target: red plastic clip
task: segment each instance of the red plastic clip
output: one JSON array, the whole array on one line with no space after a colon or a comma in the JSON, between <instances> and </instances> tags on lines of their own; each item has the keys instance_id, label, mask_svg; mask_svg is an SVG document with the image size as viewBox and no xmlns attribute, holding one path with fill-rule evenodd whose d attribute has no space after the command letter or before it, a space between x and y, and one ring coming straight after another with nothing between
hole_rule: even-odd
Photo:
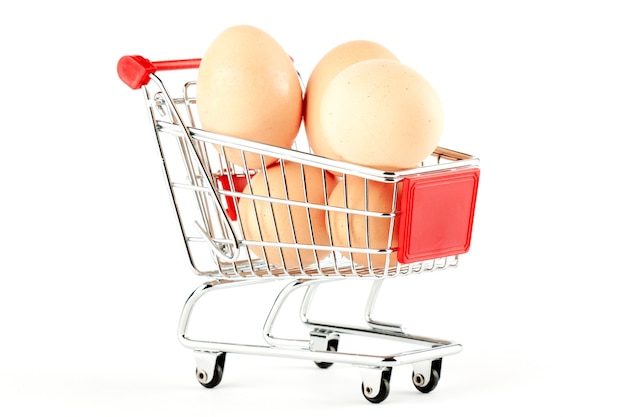
<instances>
[{"instance_id":1,"label":"red plastic clip","mask_svg":"<svg viewBox=\"0 0 626 417\"><path fill-rule=\"evenodd\" d=\"M247 185L247 178L246 174L230 174L224 173L217 176L216 180L221 190L231 191L230 181L231 179L236 192L242 192ZM224 196L222 201L225 205L224 210L232 221L237 221L237 213L235 205L235 199L231 196ZM249 174L253 177L253 172Z\"/></svg>"}]
</instances>

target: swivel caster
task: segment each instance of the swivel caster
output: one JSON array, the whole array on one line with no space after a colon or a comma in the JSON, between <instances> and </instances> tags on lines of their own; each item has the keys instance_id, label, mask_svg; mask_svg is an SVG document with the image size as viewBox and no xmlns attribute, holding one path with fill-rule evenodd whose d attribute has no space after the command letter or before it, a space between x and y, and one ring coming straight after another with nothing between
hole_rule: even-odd
<instances>
[{"instance_id":1,"label":"swivel caster","mask_svg":"<svg viewBox=\"0 0 626 417\"><path fill-rule=\"evenodd\" d=\"M214 353L204 352L197 352L196 359L197 366L196 369L196 377L199 383L206 388L215 388L221 381L223 376L226 354L225 352Z\"/></svg>"},{"instance_id":2,"label":"swivel caster","mask_svg":"<svg viewBox=\"0 0 626 417\"><path fill-rule=\"evenodd\" d=\"M372 403L380 403L388 397L390 392L390 380L392 371L392 367L387 367L383 368L363 368L362 371L363 381L361 385L361 391L366 400Z\"/></svg>"},{"instance_id":3,"label":"swivel caster","mask_svg":"<svg viewBox=\"0 0 626 417\"><path fill-rule=\"evenodd\" d=\"M428 393L434 390L437 386L441 376L442 358L431 361L430 364L425 367L421 364L414 364L414 368L412 378L413 383L417 390L423 393Z\"/></svg>"},{"instance_id":4,"label":"swivel caster","mask_svg":"<svg viewBox=\"0 0 626 417\"><path fill-rule=\"evenodd\" d=\"M321 329L317 329L310 333L311 341L311 350L318 351L337 352L339 343L339 334L325 331ZM319 368L324 369L328 368L333 365L333 362L317 361L314 362Z\"/></svg>"}]
</instances>

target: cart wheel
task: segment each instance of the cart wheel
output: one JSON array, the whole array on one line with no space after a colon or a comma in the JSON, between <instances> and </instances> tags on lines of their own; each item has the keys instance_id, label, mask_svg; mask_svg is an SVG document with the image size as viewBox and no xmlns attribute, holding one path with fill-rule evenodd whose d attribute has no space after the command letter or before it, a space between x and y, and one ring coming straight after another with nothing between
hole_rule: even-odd
<instances>
[{"instance_id":1,"label":"cart wheel","mask_svg":"<svg viewBox=\"0 0 626 417\"><path fill-rule=\"evenodd\" d=\"M328 342L327 347L327 351L333 352L337 352L338 349L339 339L329 339ZM324 369L328 368L333 365L333 362L319 362L315 361L315 363L319 368Z\"/></svg>"},{"instance_id":2,"label":"cart wheel","mask_svg":"<svg viewBox=\"0 0 626 417\"><path fill-rule=\"evenodd\" d=\"M424 376L413 371L412 379L414 385L420 392L424 393L428 393L434 390L437 386L440 379L442 363L442 359L440 358L435 360L431 364L430 377L428 381L425 380Z\"/></svg>"},{"instance_id":3,"label":"cart wheel","mask_svg":"<svg viewBox=\"0 0 626 417\"><path fill-rule=\"evenodd\" d=\"M224 370L226 353L223 352L218 354L216 359L214 368L212 373L208 372L207 370L196 368L196 377L199 383L206 388L214 388L221 382L223 375ZM212 375L211 379L208 378Z\"/></svg>"},{"instance_id":4,"label":"cart wheel","mask_svg":"<svg viewBox=\"0 0 626 417\"><path fill-rule=\"evenodd\" d=\"M392 368L387 368L382 370L378 389L377 393L373 386L367 385L367 387L364 381L361 385L361 390L363 395L369 402L374 403L380 403L386 399L389 395L390 391L390 384L391 372Z\"/></svg>"}]
</instances>

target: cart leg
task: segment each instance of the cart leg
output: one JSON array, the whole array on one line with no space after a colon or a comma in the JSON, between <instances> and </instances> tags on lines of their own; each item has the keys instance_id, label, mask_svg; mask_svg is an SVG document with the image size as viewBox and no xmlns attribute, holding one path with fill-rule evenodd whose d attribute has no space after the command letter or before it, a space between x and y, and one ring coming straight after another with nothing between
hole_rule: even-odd
<instances>
[{"instance_id":1,"label":"cart leg","mask_svg":"<svg viewBox=\"0 0 626 417\"><path fill-rule=\"evenodd\" d=\"M269 345L278 347L301 348L311 348L311 340L299 339L295 339L279 337L274 334L273 327L280 312L285 302L289 296L299 289L306 288L304 299L307 303L309 299L308 295L310 290L322 282L318 282L307 280L296 280L287 284L278 294L266 319L263 330L263 335L265 340ZM326 351L328 349L324 348L320 350Z\"/></svg>"},{"instance_id":2,"label":"cart leg","mask_svg":"<svg viewBox=\"0 0 626 417\"><path fill-rule=\"evenodd\" d=\"M375 280L372 285L365 309L365 320L371 328L386 331L397 332L402 334L406 333L403 325L394 323L380 321L375 319L372 317L374 308L381 288L384 280Z\"/></svg>"},{"instance_id":3,"label":"cart leg","mask_svg":"<svg viewBox=\"0 0 626 417\"><path fill-rule=\"evenodd\" d=\"M229 281L217 280L207 281L195 289L185 302L178 323L178 338L180 343L184 346L191 349L204 349L207 351L212 351L213 347L206 347L211 342L207 341L192 340L187 333L189 322L196 304L200 299L211 292L223 289L262 283L267 281L256 280L242 281Z\"/></svg>"}]
</instances>

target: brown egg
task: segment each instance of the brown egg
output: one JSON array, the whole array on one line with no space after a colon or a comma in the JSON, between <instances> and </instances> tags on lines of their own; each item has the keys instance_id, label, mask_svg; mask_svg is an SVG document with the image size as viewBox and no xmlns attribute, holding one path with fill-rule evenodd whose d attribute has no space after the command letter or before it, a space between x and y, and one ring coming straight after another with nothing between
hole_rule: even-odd
<instances>
[{"instance_id":1,"label":"brown egg","mask_svg":"<svg viewBox=\"0 0 626 417\"><path fill-rule=\"evenodd\" d=\"M324 55L314 68L306 86L304 102L304 125L308 141L313 153L333 159L341 159L328 143L320 126L320 107L322 98L330 81L343 69L354 63L369 59L381 58L398 60L396 56L384 46L368 40L352 40L337 46Z\"/></svg>"},{"instance_id":2,"label":"brown egg","mask_svg":"<svg viewBox=\"0 0 626 417\"><path fill-rule=\"evenodd\" d=\"M320 109L320 123L327 141L335 152L345 161L378 169L395 171L417 167L437 146L443 130L443 110L438 95L430 83L416 71L408 66L397 61L385 59L373 59L355 63L344 69L331 80L323 97Z\"/></svg>"},{"instance_id":3,"label":"brown egg","mask_svg":"<svg viewBox=\"0 0 626 417\"><path fill-rule=\"evenodd\" d=\"M311 244L328 246L330 241L326 225L326 211L322 209L292 206L276 202L256 201L242 196L239 202L242 229L246 240L259 242ZM328 196L337 183L334 176L312 166L304 166L303 176L303 165L288 161L283 164L277 163L267 169L267 179L263 173L256 174L243 192L261 196L268 196L284 200L287 196L290 201L324 205ZM303 267L325 258L331 252L323 250L285 248L266 246L265 251L269 264L282 267L283 261L286 268L300 267L300 261ZM249 245L250 250L263 260L263 250L261 246Z\"/></svg>"},{"instance_id":4,"label":"brown egg","mask_svg":"<svg viewBox=\"0 0 626 417\"><path fill-rule=\"evenodd\" d=\"M329 210L329 224L333 245L338 246L365 249L385 250L397 247L398 243L398 225L397 218L391 229L391 215L393 208L395 184L375 181L349 175L344 178L345 184L339 183L334 189L329 198L329 206L372 212L379 214L388 214L384 217L370 216L359 214ZM367 266L371 264L373 268L384 267L387 261L387 254L371 254L354 252L351 254L344 252L344 256L351 259L357 264ZM397 266L397 253L392 251L389 255L389 267ZM366 181L367 183L367 205L366 200Z\"/></svg>"},{"instance_id":5,"label":"brown egg","mask_svg":"<svg viewBox=\"0 0 626 417\"><path fill-rule=\"evenodd\" d=\"M301 126L303 101L301 84L296 70L290 57L273 37L256 27L244 25L227 28L215 38L206 51L199 66L197 84L197 109L202 128L208 131L286 148L291 148ZM228 160L243 167L241 151L226 147L226 156ZM260 158L252 153L245 153L248 169L257 169L261 167ZM269 166L276 158L267 158L265 162Z\"/></svg>"}]
</instances>

